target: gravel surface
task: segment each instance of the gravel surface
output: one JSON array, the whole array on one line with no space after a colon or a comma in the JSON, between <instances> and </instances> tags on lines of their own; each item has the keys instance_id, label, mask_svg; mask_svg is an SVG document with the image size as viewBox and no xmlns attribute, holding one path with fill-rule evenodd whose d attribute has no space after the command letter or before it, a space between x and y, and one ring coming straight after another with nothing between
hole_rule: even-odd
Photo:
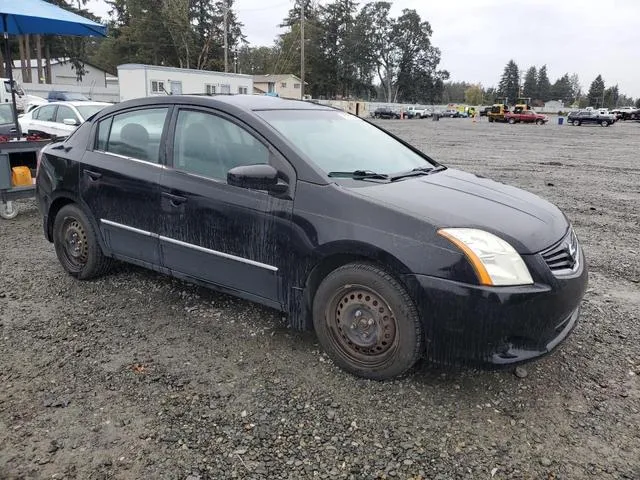
<instances>
[{"instance_id":1,"label":"gravel surface","mask_svg":"<svg viewBox=\"0 0 640 480\"><path fill-rule=\"evenodd\" d=\"M41 221L33 202L20 202L21 214L12 221L0 220L0 479L44 478L73 479L341 479L517 479L640 479L640 283L640 124L620 123L609 128L589 127L506 125L460 119L380 122L444 163L527 189L557 203L571 219L587 254L591 275L580 324L556 353L516 371L482 372L464 369L439 370L422 363L401 380L380 383L358 379L340 371L320 352L313 333L291 332L280 313L124 264L106 278L81 283L64 274L50 245L42 236Z\"/></svg>"}]
</instances>

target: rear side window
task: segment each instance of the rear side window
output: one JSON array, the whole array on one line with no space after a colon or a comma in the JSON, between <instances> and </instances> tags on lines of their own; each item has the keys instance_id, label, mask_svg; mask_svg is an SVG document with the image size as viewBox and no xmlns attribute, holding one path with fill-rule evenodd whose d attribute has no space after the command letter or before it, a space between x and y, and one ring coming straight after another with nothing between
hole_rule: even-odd
<instances>
[{"instance_id":1,"label":"rear side window","mask_svg":"<svg viewBox=\"0 0 640 480\"><path fill-rule=\"evenodd\" d=\"M133 111L113 116L100 122L98 129L98 149L108 152L155 163L159 163L159 152L161 139L168 111L167 107Z\"/></svg>"}]
</instances>

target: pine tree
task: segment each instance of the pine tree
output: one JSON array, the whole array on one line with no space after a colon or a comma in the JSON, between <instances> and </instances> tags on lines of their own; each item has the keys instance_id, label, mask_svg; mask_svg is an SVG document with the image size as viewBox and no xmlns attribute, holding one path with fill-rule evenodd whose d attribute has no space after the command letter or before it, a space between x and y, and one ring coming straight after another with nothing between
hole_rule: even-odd
<instances>
[{"instance_id":1,"label":"pine tree","mask_svg":"<svg viewBox=\"0 0 640 480\"><path fill-rule=\"evenodd\" d=\"M514 60L510 60L505 67L502 77L499 84L499 95L507 98L507 102L514 102L519 96L519 70L517 65Z\"/></svg>"},{"instance_id":2,"label":"pine tree","mask_svg":"<svg viewBox=\"0 0 640 480\"><path fill-rule=\"evenodd\" d=\"M551 100L551 84L547 72L547 68L545 64L538 70L537 91L537 98L544 102Z\"/></svg>"},{"instance_id":3,"label":"pine tree","mask_svg":"<svg viewBox=\"0 0 640 480\"><path fill-rule=\"evenodd\" d=\"M533 66L528 69L524 79L523 88L523 96L534 99L537 98L537 89L538 77L536 68L537 67Z\"/></svg>"},{"instance_id":4,"label":"pine tree","mask_svg":"<svg viewBox=\"0 0 640 480\"><path fill-rule=\"evenodd\" d=\"M587 97L588 102L589 106L598 107L603 106L603 99L605 88L605 83L600 73L594 80L591 84Z\"/></svg>"}]
</instances>

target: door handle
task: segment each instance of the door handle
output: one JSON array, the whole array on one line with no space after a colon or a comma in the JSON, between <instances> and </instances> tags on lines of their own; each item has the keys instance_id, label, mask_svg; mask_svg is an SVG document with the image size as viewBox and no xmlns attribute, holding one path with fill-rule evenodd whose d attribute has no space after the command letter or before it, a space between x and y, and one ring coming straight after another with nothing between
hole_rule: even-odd
<instances>
[{"instance_id":1,"label":"door handle","mask_svg":"<svg viewBox=\"0 0 640 480\"><path fill-rule=\"evenodd\" d=\"M186 197L173 194L172 194L168 192L162 192L162 196L168 199L169 199L170 202L172 206L177 207L183 204L187 201Z\"/></svg>"},{"instance_id":2,"label":"door handle","mask_svg":"<svg viewBox=\"0 0 640 480\"><path fill-rule=\"evenodd\" d=\"M102 177L102 173L97 172L88 170L85 170L85 172L90 179L94 181L96 181L100 179Z\"/></svg>"}]
</instances>

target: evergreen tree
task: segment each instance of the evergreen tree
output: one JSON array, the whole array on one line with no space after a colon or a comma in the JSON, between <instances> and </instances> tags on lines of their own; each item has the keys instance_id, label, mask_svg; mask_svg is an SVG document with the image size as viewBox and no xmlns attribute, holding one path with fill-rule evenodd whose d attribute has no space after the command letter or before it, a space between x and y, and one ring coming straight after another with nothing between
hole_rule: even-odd
<instances>
[{"instance_id":1,"label":"evergreen tree","mask_svg":"<svg viewBox=\"0 0 640 480\"><path fill-rule=\"evenodd\" d=\"M523 96L534 99L538 98L538 86L537 88L538 80L538 76L537 71L535 66L531 66L527 71L525 75L523 86Z\"/></svg>"},{"instance_id":2,"label":"evergreen tree","mask_svg":"<svg viewBox=\"0 0 640 480\"><path fill-rule=\"evenodd\" d=\"M517 65L514 60L510 60L505 67L503 74L498 87L499 95L507 98L507 102L514 103L519 96L519 70Z\"/></svg>"},{"instance_id":3,"label":"evergreen tree","mask_svg":"<svg viewBox=\"0 0 640 480\"><path fill-rule=\"evenodd\" d=\"M605 88L605 83L600 73L594 80L591 84L589 91L587 95L587 99L589 106L599 107L603 106L603 99Z\"/></svg>"},{"instance_id":4,"label":"evergreen tree","mask_svg":"<svg viewBox=\"0 0 640 480\"><path fill-rule=\"evenodd\" d=\"M551 84L547 72L547 68L545 64L538 70L537 89L537 99L546 102L552 99L551 96Z\"/></svg>"},{"instance_id":5,"label":"evergreen tree","mask_svg":"<svg viewBox=\"0 0 640 480\"><path fill-rule=\"evenodd\" d=\"M555 82L551 88L551 96L553 100L562 100L565 104L569 104L573 99L573 91L571 81L569 77L568 73L566 73Z\"/></svg>"}]
</instances>

